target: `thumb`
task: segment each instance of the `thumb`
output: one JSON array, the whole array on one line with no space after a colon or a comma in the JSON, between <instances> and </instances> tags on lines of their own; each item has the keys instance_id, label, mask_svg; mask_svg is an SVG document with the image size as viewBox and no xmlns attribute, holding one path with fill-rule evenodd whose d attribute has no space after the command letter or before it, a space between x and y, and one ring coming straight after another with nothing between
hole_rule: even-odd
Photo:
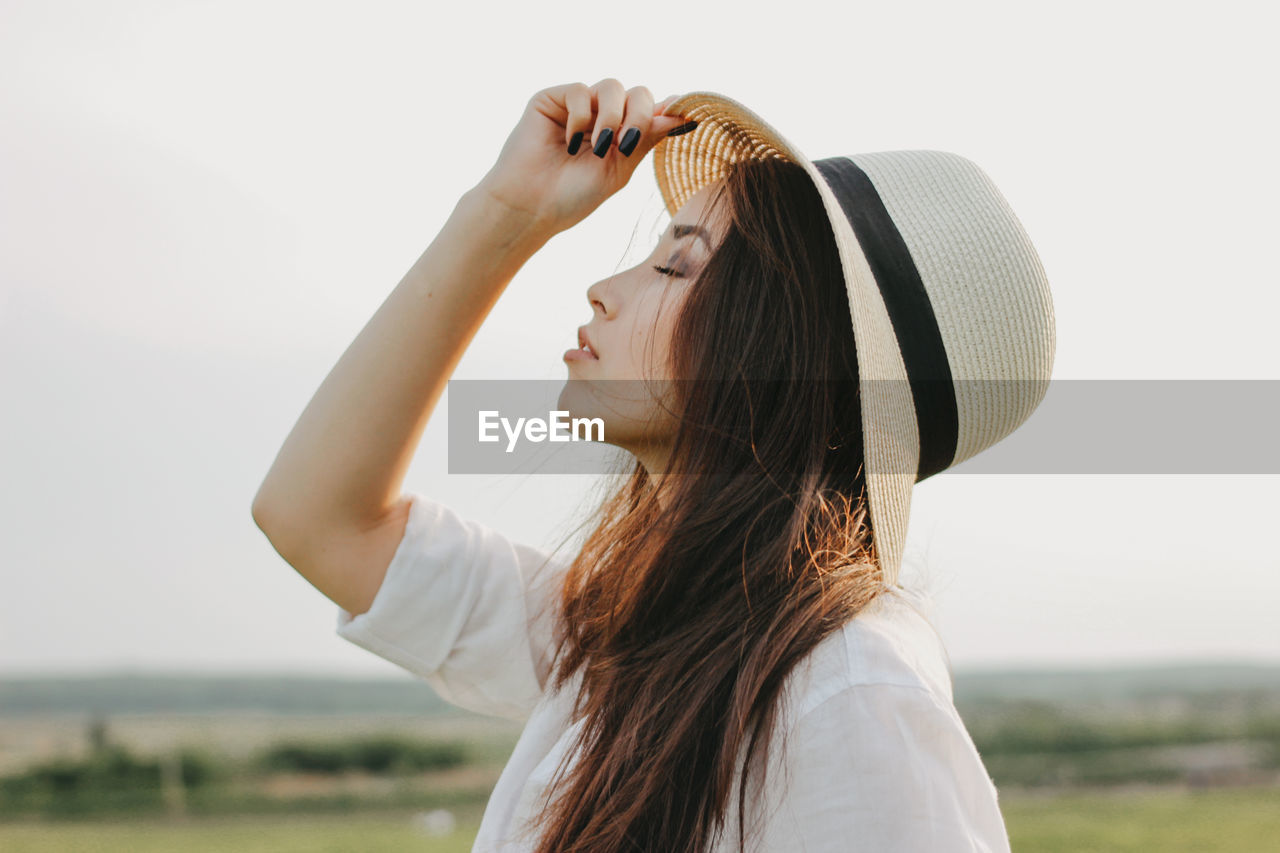
<instances>
[{"instance_id":1,"label":"thumb","mask_svg":"<svg viewBox=\"0 0 1280 853\"><path fill-rule=\"evenodd\" d=\"M654 115L648 132L643 137L633 154L638 154L641 160L667 137L681 135L695 129L698 123L681 116Z\"/></svg>"},{"instance_id":2,"label":"thumb","mask_svg":"<svg viewBox=\"0 0 1280 853\"><path fill-rule=\"evenodd\" d=\"M660 136L664 136L669 132L678 128L682 128L681 133L687 132L695 128L697 123L677 114L667 116L666 111L674 101L681 97L680 95L670 95L654 106L654 116L651 127L651 132Z\"/></svg>"},{"instance_id":3,"label":"thumb","mask_svg":"<svg viewBox=\"0 0 1280 853\"><path fill-rule=\"evenodd\" d=\"M671 131L683 127L681 133L695 129L698 123L678 115L656 115L651 122L650 132L660 136L664 136Z\"/></svg>"},{"instance_id":4,"label":"thumb","mask_svg":"<svg viewBox=\"0 0 1280 853\"><path fill-rule=\"evenodd\" d=\"M665 98L655 105L654 114L655 116L662 115L670 104L681 96L674 94Z\"/></svg>"}]
</instances>

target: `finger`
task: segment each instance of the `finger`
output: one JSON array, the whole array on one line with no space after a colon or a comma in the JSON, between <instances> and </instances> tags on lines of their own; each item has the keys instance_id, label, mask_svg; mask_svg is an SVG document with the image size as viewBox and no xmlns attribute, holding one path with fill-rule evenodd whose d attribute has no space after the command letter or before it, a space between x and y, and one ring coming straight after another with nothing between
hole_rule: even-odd
<instances>
[{"instance_id":1,"label":"finger","mask_svg":"<svg viewBox=\"0 0 1280 853\"><path fill-rule=\"evenodd\" d=\"M696 127L697 123L679 115L654 115L651 121L648 132L644 133L630 156L633 159L642 159L669 135L679 135L688 132Z\"/></svg>"},{"instance_id":2,"label":"finger","mask_svg":"<svg viewBox=\"0 0 1280 853\"><path fill-rule=\"evenodd\" d=\"M674 136L689 132L697 127L697 122L681 116L680 111L668 114L671 105L682 96L677 94L669 96L655 106L654 111L653 129L655 133Z\"/></svg>"},{"instance_id":3,"label":"finger","mask_svg":"<svg viewBox=\"0 0 1280 853\"><path fill-rule=\"evenodd\" d=\"M607 78L597 83L593 90L595 97L596 123L592 138L593 154L602 158L606 155L613 142L623 118L626 94L621 82L612 78Z\"/></svg>"},{"instance_id":4,"label":"finger","mask_svg":"<svg viewBox=\"0 0 1280 853\"><path fill-rule=\"evenodd\" d=\"M654 111L653 115L660 115L664 114L669 105L681 96L673 94L666 97L662 101L655 105Z\"/></svg>"},{"instance_id":5,"label":"finger","mask_svg":"<svg viewBox=\"0 0 1280 853\"><path fill-rule=\"evenodd\" d=\"M546 88L535 93L530 99L529 106L557 124L563 126L567 117L566 96L575 88L584 86L580 83L569 83Z\"/></svg>"},{"instance_id":6,"label":"finger","mask_svg":"<svg viewBox=\"0 0 1280 853\"><path fill-rule=\"evenodd\" d=\"M618 150L625 156L630 156L644 135L648 132L653 119L654 107L652 94L648 88L641 86L627 90L624 114L620 125L623 129L618 142Z\"/></svg>"},{"instance_id":7,"label":"finger","mask_svg":"<svg viewBox=\"0 0 1280 853\"><path fill-rule=\"evenodd\" d=\"M567 87L564 93L564 101L567 111L565 131L565 140L569 155L577 154L585 135L591 132L593 121L592 92L584 83L576 83Z\"/></svg>"}]
</instances>

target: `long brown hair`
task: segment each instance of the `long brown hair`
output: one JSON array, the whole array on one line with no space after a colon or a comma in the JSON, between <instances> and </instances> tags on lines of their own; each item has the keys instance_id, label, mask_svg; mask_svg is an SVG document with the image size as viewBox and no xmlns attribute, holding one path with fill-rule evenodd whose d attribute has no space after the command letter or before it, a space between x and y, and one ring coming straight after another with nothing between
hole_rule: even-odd
<instances>
[{"instance_id":1,"label":"long brown hair","mask_svg":"<svg viewBox=\"0 0 1280 853\"><path fill-rule=\"evenodd\" d=\"M737 839L743 842L747 772L755 766L762 780L785 677L824 637L837 630L884 590L866 509L857 361L840 259L818 192L799 165L766 159L734 166L708 209L725 210L727 231L689 292L671 335L671 374L697 380L675 383L678 423L664 475L657 484L637 461L629 478L599 507L599 521L566 574L560 603L564 620L551 687L559 690L580 674L574 719L582 720L575 762L541 816L539 853L642 851L685 853L704 850L724 829L726 805L739 778Z\"/></svg>"}]
</instances>

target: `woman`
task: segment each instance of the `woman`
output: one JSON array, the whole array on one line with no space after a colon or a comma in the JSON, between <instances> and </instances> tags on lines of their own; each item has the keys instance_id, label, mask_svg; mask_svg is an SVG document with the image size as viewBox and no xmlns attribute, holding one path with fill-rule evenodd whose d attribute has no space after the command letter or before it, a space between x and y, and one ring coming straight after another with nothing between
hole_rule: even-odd
<instances>
[{"instance_id":1,"label":"woman","mask_svg":"<svg viewBox=\"0 0 1280 853\"><path fill-rule=\"evenodd\" d=\"M1009 208L976 165L945 152L893 152L811 162L753 113L727 98L702 92L654 104L648 89L608 81L552 87L535 94L490 172L460 200L445 226L338 362L296 424L254 501L254 517L283 557L338 606L338 634L420 676L451 703L527 722L485 812L474 849L540 851L850 850L932 852L1009 849L994 788L952 701L947 655L915 596L897 584L911 486L1007 436L1039 403L1053 358L1053 320L1043 270ZM401 486L414 449L461 353L510 278L551 236L576 224L625 183L655 148L655 167L673 221L648 259L587 289L594 317L580 329L561 403L575 414L605 417L605 437L636 457L632 474L605 502L581 552L568 558L519 543ZM623 407L600 388L645 389Z\"/></svg>"}]
</instances>

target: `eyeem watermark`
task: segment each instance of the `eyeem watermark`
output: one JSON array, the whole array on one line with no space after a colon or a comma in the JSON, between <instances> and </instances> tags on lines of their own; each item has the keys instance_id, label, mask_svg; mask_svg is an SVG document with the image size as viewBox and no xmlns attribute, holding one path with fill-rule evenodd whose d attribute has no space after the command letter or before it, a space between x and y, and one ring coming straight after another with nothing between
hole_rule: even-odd
<instances>
[{"instance_id":1,"label":"eyeem watermark","mask_svg":"<svg viewBox=\"0 0 1280 853\"><path fill-rule=\"evenodd\" d=\"M499 442L501 438L497 431L500 427L507 439L506 453L512 453L521 437L532 442L604 441L604 423L602 418L569 418L570 413L565 410L556 410L549 412L548 419L516 417L513 425L512 420L501 416L497 410L480 410L478 414L479 429L478 440L483 443ZM591 436L594 429L595 437Z\"/></svg>"},{"instance_id":2,"label":"eyeem watermark","mask_svg":"<svg viewBox=\"0 0 1280 853\"><path fill-rule=\"evenodd\" d=\"M948 475L980 474L1157 475L1280 475L1280 380L1080 380L958 379L949 384L959 418L959 429L951 439L958 448L971 447L983 437L973 431L998 415L1002 424L1022 416L1032 401L1040 400L1026 420L999 441L945 470ZM448 473L453 474L616 474L636 461L627 450L604 439L603 421L622 411L621 424L635 408L631 403L654 390L646 383L630 380L450 380L448 386ZM836 394L857 394L868 404L887 397L911 405L919 388L897 380L867 380L853 389L845 379L814 393L824 400ZM709 394L744 400L735 380L693 380L683 397ZM906 453L900 462L907 468L882 473L916 473L919 459ZM751 400L770 388L753 384ZM623 435L610 419L610 438ZM726 466L738 465L738 457L724 456Z\"/></svg>"}]
</instances>

